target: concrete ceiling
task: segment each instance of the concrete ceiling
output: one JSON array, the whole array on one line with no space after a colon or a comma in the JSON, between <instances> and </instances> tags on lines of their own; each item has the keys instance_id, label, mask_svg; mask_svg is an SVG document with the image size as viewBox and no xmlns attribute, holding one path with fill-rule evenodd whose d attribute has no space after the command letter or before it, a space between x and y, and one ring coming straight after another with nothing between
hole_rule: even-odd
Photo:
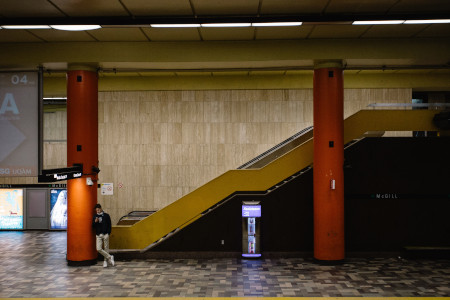
<instances>
[{"instance_id":1,"label":"concrete ceiling","mask_svg":"<svg viewBox=\"0 0 450 300\"><path fill-rule=\"evenodd\" d=\"M139 72L144 75L156 72L269 70L281 71L311 69L315 59L343 59L349 69L425 68L444 70L450 68L450 24L351 25L352 20L417 19L441 19L450 17L450 0L236 0L94 0L0 0L0 25L61 24L99 24L103 28L89 31L64 31L52 29L0 29L0 69L31 68L41 66L53 72L64 71L72 63L89 63L107 72ZM303 26L289 27L190 28L152 28L149 24L162 23L181 23L291 21L303 21Z\"/></svg>"}]
</instances>

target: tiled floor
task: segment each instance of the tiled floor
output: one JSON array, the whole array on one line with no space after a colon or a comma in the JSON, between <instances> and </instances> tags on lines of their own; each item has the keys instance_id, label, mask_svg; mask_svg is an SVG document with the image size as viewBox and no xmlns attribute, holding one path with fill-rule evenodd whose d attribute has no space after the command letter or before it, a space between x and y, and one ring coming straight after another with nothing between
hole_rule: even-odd
<instances>
[{"instance_id":1,"label":"tiled floor","mask_svg":"<svg viewBox=\"0 0 450 300\"><path fill-rule=\"evenodd\" d=\"M405 260L397 258L348 258L345 263L333 266L316 265L311 259L297 258L249 260L228 258L212 259L172 259L118 260L115 267L103 268L101 262L94 266L86 267L68 267L66 261L66 232L38 232L28 231L26 232L0 232L0 297L149 297L324 297L349 297L360 296L383 297L450 297L450 259L430 260Z\"/></svg>"}]
</instances>

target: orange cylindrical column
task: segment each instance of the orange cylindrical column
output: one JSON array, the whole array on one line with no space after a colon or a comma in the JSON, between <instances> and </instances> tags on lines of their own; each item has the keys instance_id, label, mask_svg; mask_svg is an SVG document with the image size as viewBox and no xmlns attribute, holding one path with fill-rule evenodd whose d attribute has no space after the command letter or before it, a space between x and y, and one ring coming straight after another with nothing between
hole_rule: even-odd
<instances>
[{"instance_id":1,"label":"orange cylindrical column","mask_svg":"<svg viewBox=\"0 0 450 300\"><path fill-rule=\"evenodd\" d=\"M330 66L316 63L314 74L314 155L313 168L314 202L314 258L323 261L336 261L343 260L345 256L344 233L344 206L343 141L343 71L341 67Z\"/></svg>"},{"instance_id":2,"label":"orange cylindrical column","mask_svg":"<svg viewBox=\"0 0 450 300\"><path fill-rule=\"evenodd\" d=\"M67 185L68 199L67 249L67 259L69 265L89 265L96 262L97 254L95 243L95 235L92 228L92 222L94 207L97 202L97 174L92 171L92 166L98 167L98 82L97 73L93 71L77 70L68 72L67 77L67 163L69 167L75 164L83 164L83 174L81 178L69 180ZM93 185L87 185L87 176L92 179Z\"/></svg>"}]
</instances>

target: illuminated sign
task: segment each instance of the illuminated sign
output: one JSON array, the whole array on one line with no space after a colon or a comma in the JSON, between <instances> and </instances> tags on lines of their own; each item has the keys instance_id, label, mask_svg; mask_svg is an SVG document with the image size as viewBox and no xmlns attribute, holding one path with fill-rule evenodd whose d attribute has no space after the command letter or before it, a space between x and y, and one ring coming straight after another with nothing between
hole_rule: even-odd
<instances>
[{"instance_id":1,"label":"illuminated sign","mask_svg":"<svg viewBox=\"0 0 450 300\"><path fill-rule=\"evenodd\" d=\"M50 192L50 202L51 206L50 221L51 229L67 229L67 189L52 189Z\"/></svg>"},{"instance_id":2,"label":"illuminated sign","mask_svg":"<svg viewBox=\"0 0 450 300\"><path fill-rule=\"evenodd\" d=\"M52 169L42 170L42 175L38 175L38 181L41 182L52 182L72 179L79 178L82 176L82 169L83 169L82 165L77 165L75 166L66 168Z\"/></svg>"},{"instance_id":3,"label":"illuminated sign","mask_svg":"<svg viewBox=\"0 0 450 300\"><path fill-rule=\"evenodd\" d=\"M23 217L23 189L0 189L0 229L6 230L17 229L23 229L24 224Z\"/></svg>"},{"instance_id":4,"label":"illuminated sign","mask_svg":"<svg viewBox=\"0 0 450 300\"><path fill-rule=\"evenodd\" d=\"M261 205L242 205L242 216L245 217L261 217Z\"/></svg>"}]
</instances>

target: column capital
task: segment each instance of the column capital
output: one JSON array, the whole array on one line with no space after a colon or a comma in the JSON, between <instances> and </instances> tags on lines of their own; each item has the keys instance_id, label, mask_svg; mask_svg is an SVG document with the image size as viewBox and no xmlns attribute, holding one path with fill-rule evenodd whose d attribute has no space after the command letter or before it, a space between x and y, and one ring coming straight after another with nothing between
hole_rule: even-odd
<instances>
[{"instance_id":1,"label":"column capital","mask_svg":"<svg viewBox=\"0 0 450 300\"><path fill-rule=\"evenodd\" d=\"M98 68L98 64L94 63L72 63L68 65L68 71L88 71L97 72Z\"/></svg>"},{"instance_id":2,"label":"column capital","mask_svg":"<svg viewBox=\"0 0 450 300\"><path fill-rule=\"evenodd\" d=\"M331 60L322 59L318 60L314 60L314 69L333 68L338 68L342 69L344 65L344 64L343 60Z\"/></svg>"}]
</instances>

